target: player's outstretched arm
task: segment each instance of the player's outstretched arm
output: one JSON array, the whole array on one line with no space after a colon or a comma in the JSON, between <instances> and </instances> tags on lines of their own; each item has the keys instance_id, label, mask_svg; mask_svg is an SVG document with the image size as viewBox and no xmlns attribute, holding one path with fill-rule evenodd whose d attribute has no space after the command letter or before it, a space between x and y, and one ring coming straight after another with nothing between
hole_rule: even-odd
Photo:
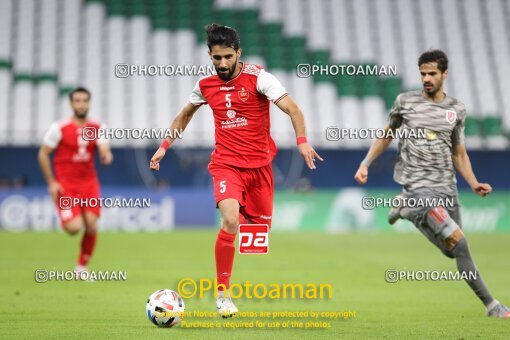
<instances>
[{"instance_id":1,"label":"player's outstretched arm","mask_svg":"<svg viewBox=\"0 0 510 340\"><path fill-rule=\"evenodd\" d=\"M462 176L470 186L473 191L477 194L483 197L487 195L492 191L492 187L486 183L479 183L473 171L471 163L464 144L458 144L453 146L452 158L454 165L457 170Z\"/></svg>"},{"instance_id":2,"label":"player's outstretched arm","mask_svg":"<svg viewBox=\"0 0 510 340\"><path fill-rule=\"evenodd\" d=\"M201 105L194 105L188 102L181 110L174 119L170 127L170 131L184 131L186 127L191 120L194 114L198 109ZM150 164L150 170L159 170L159 163L163 158L165 156L166 150L173 142L175 138L172 138L174 134L169 134L169 135L155 153L151 159Z\"/></svg>"},{"instance_id":3,"label":"player's outstretched arm","mask_svg":"<svg viewBox=\"0 0 510 340\"><path fill-rule=\"evenodd\" d=\"M306 140L306 129L304 117L300 109L291 97L287 95L276 104L279 108L290 116L297 139L298 149L303 158L310 169L316 169L315 162L314 164L316 158L323 162L323 160Z\"/></svg>"},{"instance_id":4,"label":"player's outstretched arm","mask_svg":"<svg viewBox=\"0 0 510 340\"><path fill-rule=\"evenodd\" d=\"M379 138L374 140L366 156L360 165L354 177L359 184L364 185L368 180L368 168L372 162L376 159L387 149L393 139L389 136L385 138ZM386 133L389 129L389 126L386 126L384 130Z\"/></svg>"},{"instance_id":5,"label":"player's outstretched arm","mask_svg":"<svg viewBox=\"0 0 510 340\"><path fill-rule=\"evenodd\" d=\"M53 174L51 166L51 161L50 156L54 149L48 146L43 144L40 148L38 153L38 157L39 165L45 180L48 185L48 192L54 201L56 201L58 193L63 190L59 182L57 182Z\"/></svg>"}]
</instances>

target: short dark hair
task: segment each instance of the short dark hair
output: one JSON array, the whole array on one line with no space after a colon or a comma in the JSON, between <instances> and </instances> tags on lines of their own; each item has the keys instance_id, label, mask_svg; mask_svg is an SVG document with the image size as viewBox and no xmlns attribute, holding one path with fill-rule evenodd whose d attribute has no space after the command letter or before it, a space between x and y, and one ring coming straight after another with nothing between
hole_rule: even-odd
<instances>
[{"instance_id":1,"label":"short dark hair","mask_svg":"<svg viewBox=\"0 0 510 340\"><path fill-rule=\"evenodd\" d=\"M91 94L89 90L83 87L76 87L76 88L72 90L69 94L69 98L71 102L73 100L73 96L75 93L82 92L87 94L90 101L91 95Z\"/></svg>"},{"instance_id":2,"label":"short dark hair","mask_svg":"<svg viewBox=\"0 0 510 340\"><path fill-rule=\"evenodd\" d=\"M448 69L448 57L443 51L435 49L437 50L430 50L425 52L419 57L418 62L418 64L419 68L422 64L436 62L437 64L438 69L443 73Z\"/></svg>"},{"instance_id":3,"label":"short dark hair","mask_svg":"<svg viewBox=\"0 0 510 340\"><path fill-rule=\"evenodd\" d=\"M213 45L220 45L233 48L236 52L240 46L240 38L238 33L233 27L226 26L213 23L204 27L207 34L207 45L210 51Z\"/></svg>"}]
</instances>

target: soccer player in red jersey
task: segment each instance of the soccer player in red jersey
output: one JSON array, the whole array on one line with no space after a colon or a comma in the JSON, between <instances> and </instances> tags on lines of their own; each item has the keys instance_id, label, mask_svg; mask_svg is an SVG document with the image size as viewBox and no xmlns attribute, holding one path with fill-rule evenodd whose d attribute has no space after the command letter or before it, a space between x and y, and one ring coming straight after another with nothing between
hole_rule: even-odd
<instances>
[{"instance_id":1,"label":"soccer player in red jersey","mask_svg":"<svg viewBox=\"0 0 510 340\"><path fill-rule=\"evenodd\" d=\"M73 90L69 96L74 115L62 121L53 123L47 132L38 153L39 164L44 177L48 185L48 191L56 204L62 228L72 235L77 234L85 225L85 230L81 244L81 249L75 271L79 273L87 270L87 266L94 250L97 236L97 221L100 215L100 209L98 205L74 204L73 199L78 198L86 200L99 198L100 188L94 164L94 155L97 147L99 153L99 157L102 164L109 165L113 159L109 146L103 139L95 139L83 138L83 129L95 131L88 136L97 136L97 131L102 125L86 118L89 109L90 93L87 89L79 87ZM55 151L53 162L55 176L52 171L50 156L53 151Z\"/></svg>"},{"instance_id":2,"label":"soccer player in red jersey","mask_svg":"<svg viewBox=\"0 0 510 340\"><path fill-rule=\"evenodd\" d=\"M296 135L298 149L310 169L315 169L315 159L323 160L307 141L305 123L302 112L277 79L259 66L244 63L239 61L241 54L239 35L234 28L212 24L206 27L209 54L217 73L200 79L191 93L189 100L174 119L170 129L184 129L200 106L207 104L212 108L215 125L215 149L212 153L209 169L213 179L215 200L222 216L222 224L216 240L215 255L219 292L216 302L220 316L229 317L238 312L228 293L224 291L223 286L228 290L235 252L234 244L239 224L245 223L266 224L271 226L274 188L271 162L276 153L276 146L270 135L270 121L269 100L290 116ZM168 138L163 142L150 161L150 169L159 171L159 164L174 139Z\"/></svg>"}]
</instances>

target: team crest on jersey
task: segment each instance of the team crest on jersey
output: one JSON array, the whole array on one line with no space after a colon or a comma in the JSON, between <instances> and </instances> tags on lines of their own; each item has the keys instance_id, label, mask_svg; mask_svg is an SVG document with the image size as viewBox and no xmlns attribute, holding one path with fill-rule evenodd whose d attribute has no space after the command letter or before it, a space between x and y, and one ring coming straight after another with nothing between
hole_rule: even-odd
<instances>
[{"instance_id":1,"label":"team crest on jersey","mask_svg":"<svg viewBox=\"0 0 510 340\"><path fill-rule=\"evenodd\" d=\"M451 110L447 110L446 113L446 120L451 124L452 124L456 121L457 117L457 113L455 111Z\"/></svg>"},{"instance_id":2,"label":"team crest on jersey","mask_svg":"<svg viewBox=\"0 0 510 340\"><path fill-rule=\"evenodd\" d=\"M249 92L243 87L242 88L239 92L238 90L238 96L241 101L246 102L248 100L249 96Z\"/></svg>"},{"instance_id":3,"label":"team crest on jersey","mask_svg":"<svg viewBox=\"0 0 510 340\"><path fill-rule=\"evenodd\" d=\"M232 110L227 110L227 113L226 114L229 119L233 119L236 115L236 111Z\"/></svg>"}]
</instances>

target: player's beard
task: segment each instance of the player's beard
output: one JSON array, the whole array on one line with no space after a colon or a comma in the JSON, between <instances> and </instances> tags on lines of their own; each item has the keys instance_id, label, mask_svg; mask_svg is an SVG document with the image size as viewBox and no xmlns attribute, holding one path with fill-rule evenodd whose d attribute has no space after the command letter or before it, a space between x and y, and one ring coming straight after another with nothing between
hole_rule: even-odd
<instances>
[{"instance_id":1,"label":"player's beard","mask_svg":"<svg viewBox=\"0 0 510 340\"><path fill-rule=\"evenodd\" d=\"M236 69L238 61L236 60L231 67L232 68L219 68L217 67L215 68L217 73L220 78L221 79L225 81L231 80L232 76L234 73ZM228 73L220 73L220 71L227 71L228 69Z\"/></svg>"},{"instance_id":2,"label":"player's beard","mask_svg":"<svg viewBox=\"0 0 510 340\"><path fill-rule=\"evenodd\" d=\"M87 116L88 110L82 110L78 111L74 111L74 114L76 118L81 119L85 119Z\"/></svg>"},{"instance_id":3,"label":"player's beard","mask_svg":"<svg viewBox=\"0 0 510 340\"><path fill-rule=\"evenodd\" d=\"M443 79L442 79L436 84L429 82L423 83L423 91L428 95L432 97L434 97L442 87L443 83ZM428 90L426 86L427 85L430 84L431 86Z\"/></svg>"},{"instance_id":4,"label":"player's beard","mask_svg":"<svg viewBox=\"0 0 510 340\"><path fill-rule=\"evenodd\" d=\"M441 86L441 84L437 85L435 85L432 83L424 83L423 86L423 91L428 95L432 97L438 92ZM428 88L425 86L429 84L432 86Z\"/></svg>"}]
</instances>

